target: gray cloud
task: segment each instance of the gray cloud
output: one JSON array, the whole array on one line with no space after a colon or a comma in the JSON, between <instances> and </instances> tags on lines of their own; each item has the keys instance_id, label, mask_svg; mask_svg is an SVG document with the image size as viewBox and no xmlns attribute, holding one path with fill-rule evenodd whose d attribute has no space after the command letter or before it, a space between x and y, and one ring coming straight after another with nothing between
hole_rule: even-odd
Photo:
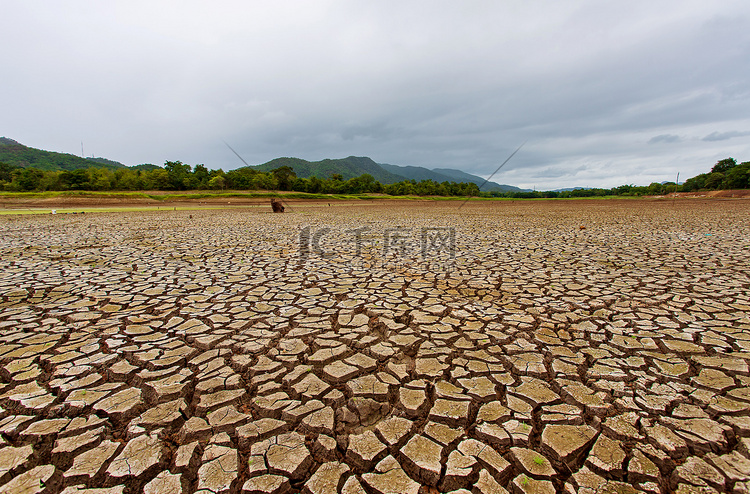
<instances>
[{"instance_id":1,"label":"gray cloud","mask_svg":"<svg viewBox=\"0 0 750 494\"><path fill-rule=\"evenodd\" d=\"M487 177L524 140L528 143L493 180L525 187L615 186L624 183L647 183L703 173L721 158L749 159L750 144L740 139L684 138L664 147L670 136L722 136L716 128L750 128L750 35L744 27L750 19L750 4L742 0L714 3L697 0L653 2L604 3L591 0L508 2L355 2L325 0L270 3L227 1L211 3L96 2L74 1L40 7L24 1L3 6L4 17L15 20L0 32L5 51L0 133L32 146L78 154L83 139L87 152L132 164L173 160L229 169L242 165L221 141L226 140L251 164L286 155L313 160L357 155L392 164L457 168Z\"/></svg>"},{"instance_id":2,"label":"gray cloud","mask_svg":"<svg viewBox=\"0 0 750 494\"><path fill-rule=\"evenodd\" d=\"M682 141L679 136L671 134L661 134L651 138L648 142L649 144L666 143L674 143Z\"/></svg>"},{"instance_id":3,"label":"gray cloud","mask_svg":"<svg viewBox=\"0 0 750 494\"><path fill-rule=\"evenodd\" d=\"M745 131L745 132L736 131L720 132L715 131L708 135L702 138L703 141L713 142L714 141L722 141L731 139L735 137L740 137L750 135L750 132Z\"/></svg>"}]
</instances>

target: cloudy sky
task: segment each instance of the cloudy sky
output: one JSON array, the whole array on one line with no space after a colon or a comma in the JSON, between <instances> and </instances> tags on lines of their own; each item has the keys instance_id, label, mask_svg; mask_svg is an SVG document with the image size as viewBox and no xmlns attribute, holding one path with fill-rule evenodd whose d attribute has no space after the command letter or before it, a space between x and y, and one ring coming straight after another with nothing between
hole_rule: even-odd
<instances>
[{"instance_id":1,"label":"cloudy sky","mask_svg":"<svg viewBox=\"0 0 750 494\"><path fill-rule=\"evenodd\" d=\"M611 186L688 178L709 169L717 160L731 156L742 162L750 160L750 4L747 0L628 0L366 1L362 0L244 1L0 1L3 18L0 90L0 134L36 148L72 153L101 156L130 165L174 160L228 170L243 165L224 143L228 143L253 165L286 155L312 160L356 155L391 164L455 168L487 177L522 142L526 145L492 180L537 189L577 186Z\"/></svg>"}]
</instances>

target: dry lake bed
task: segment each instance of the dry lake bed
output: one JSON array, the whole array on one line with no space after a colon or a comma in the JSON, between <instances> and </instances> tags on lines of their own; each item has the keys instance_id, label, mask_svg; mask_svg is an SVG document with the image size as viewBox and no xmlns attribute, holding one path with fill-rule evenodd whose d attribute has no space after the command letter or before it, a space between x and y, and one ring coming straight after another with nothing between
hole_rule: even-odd
<instances>
[{"instance_id":1,"label":"dry lake bed","mask_svg":"<svg viewBox=\"0 0 750 494\"><path fill-rule=\"evenodd\" d=\"M285 214L271 214L269 208L0 216L0 493L345 493L750 492L750 200L673 200L471 202L459 208L461 202L292 203Z\"/></svg>"}]
</instances>

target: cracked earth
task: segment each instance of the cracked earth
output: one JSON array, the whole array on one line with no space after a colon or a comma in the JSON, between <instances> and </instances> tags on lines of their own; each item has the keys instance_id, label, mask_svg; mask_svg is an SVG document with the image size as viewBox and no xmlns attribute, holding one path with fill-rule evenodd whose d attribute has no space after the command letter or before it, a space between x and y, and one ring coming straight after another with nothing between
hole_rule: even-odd
<instances>
[{"instance_id":1,"label":"cracked earth","mask_svg":"<svg viewBox=\"0 0 750 494\"><path fill-rule=\"evenodd\" d=\"M750 226L748 201L524 201L461 204L454 202L326 206L300 203L283 215L247 210L0 217L0 492L85 494L176 493L342 493L750 492ZM444 236L431 244L432 230Z\"/></svg>"}]
</instances>

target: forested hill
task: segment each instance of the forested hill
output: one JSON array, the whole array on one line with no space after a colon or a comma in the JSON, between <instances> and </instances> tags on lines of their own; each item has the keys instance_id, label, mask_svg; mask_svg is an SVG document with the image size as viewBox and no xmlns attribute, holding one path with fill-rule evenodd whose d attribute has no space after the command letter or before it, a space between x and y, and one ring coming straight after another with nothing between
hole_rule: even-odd
<instances>
[{"instance_id":1,"label":"forested hill","mask_svg":"<svg viewBox=\"0 0 750 494\"><path fill-rule=\"evenodd\" d=\"M44 171L68 171L93 167L114 170L126 167L121 163L103 158L84 158L71 154L48 151L25 146L12 139L0 136L0 162L10 165L23 168L34 168Z\"/></svg>"},{"instance_id":2,"label":"forested hill","mask_svg":"<svg viewBox=\"0 0 750 494\"><path fill-rule=\"evenodd\" d=\"M41 190L138 190L142 187L164 190L183 190L187 187L254 189L275 188L308 192L345 193L364 190L379 192L388 189L398 195L462 194L467 191L456 189L455 184L482 186L481 193L488 196L537 197L583 197L605 195L660 195L675 192L692 192L706 190L750 188L750 162L738 163L733 157L718 161L709 172L690 178L680 185L672 182L653 183L647 186L625 185L611 189L579 188L541 192L490 182L484 184L483 178L455 169L429 169L422 167L379 164L367 157L350 156L346 158L315 161L287 157L275 159L260 165L243 167L225 172L220 169L210 170L203 164L195 165L195 169L178 161L165 163L164 167L148 164L130 166L105 158L83 158L75 155L42 150L26 146L10 138L0 136L0 190L14 191ZM273 180L288 185L285 189Z\"/></svg>"},{"instance_id":3,"label":"forested hill","mask_svg":"<svg viewBox=\"0 0 750 494\"><path fill-rule=\"evenodd\" d=\"M334 175L340 175L343 180L348 180L368 173L376 180L384 184L390 184L402 181L407 177L388 172L370 158L349 156L341 159L328 159L312 162L297 158L278 158L254 167L258 170L268 172L283 166L290 166L298 177L307 178L314 176L320 179L327 179Z\"/></svg>"},{"instance_id":4,"label":"forested hill","mask_svg":"<svg viewBox=\"0 0 750 494\"><path fill-rule=\"evenodd\" d=\"M451 182L473 183L477 185L484 185L481 191L522 191L518 187L491 182L485 183L483 178L453 169L438 169L432 170L423 167L380 164L367 157L350 156L346 158L311 161L290 157L277 158L265 163L249 167L258 171L269 172L284 166L291 168L298 178L316 178L326 180L332 177L346 181L364 175L370 175L377 181L385 185L414 180L414 181L431 180L438 183ZM12 167L33 168L43 171L69 171L93 168L103 168L111 171L126 168L148 171L159 167L149 164L127 167L119 162L99 157L84 158L71 154L48 151L26 146L10 138L0 137L0 163L4 163Z\"/></svg>"},{"instance_id":5,"label":"forested hill","mask_svg":"<svg viewBox=\"0 0 750 494\"><path fill-rule=\"evenodd\" d=\"M413 180L433 180L439 183L446 182L456 182L473 183L481 187L481 191L528 191L531 189L522 189L517 187L485 180L481 177L464 172L460 170L450 169L429 169L422 167L381 164L379 165L387 170Z\"/></svg>"},{"instance_id":6,"label":"forested hill","mask_svg":"<svg viewBox=\"0 0 750 494\"><path fill-rule=\"evenodd\" d=\"M282 166L289 166L298 177L305 178L316 177L320 179L327 179L334 175L339 175L345 180L368 174L378 181L384 184L392 184L407 180L432 180L438 183L449 182L456 182L473 183L477 185L484 185L481 190L486 191L519 191L524 190L513 186L489 182L485 183L483 178L457 170L449 169L439 169L431 170L427 168L415 166L403 166L377 163L368 157L360 157L351 156L341 159L328 159L312 162L297 158L278 158L263 164L252 167L265 172L271 171Z\"/></svg>"}]
</instances>

